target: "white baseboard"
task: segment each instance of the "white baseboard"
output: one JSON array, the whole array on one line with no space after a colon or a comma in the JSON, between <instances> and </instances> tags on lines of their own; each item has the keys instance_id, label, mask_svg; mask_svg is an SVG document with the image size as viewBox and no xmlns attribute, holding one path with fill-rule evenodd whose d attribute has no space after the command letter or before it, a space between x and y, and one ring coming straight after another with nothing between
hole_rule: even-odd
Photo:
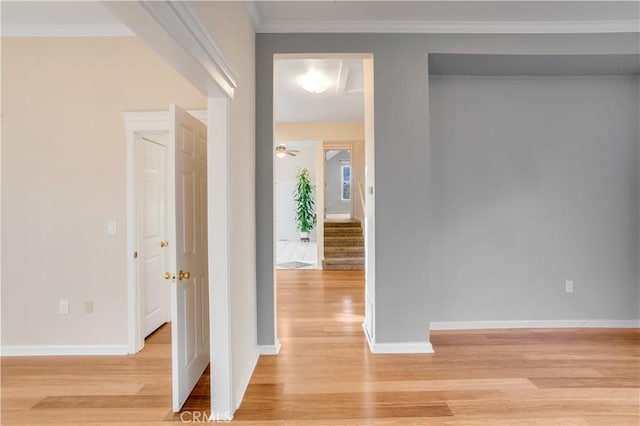
<instances>
[{"instance_id":1,"label":"white baseboard","mask_svg":"<svg viewBox=\"0 0 640 426\"><path fill-rule=\"evenodd\" d=\"M435 353L430 342L405 342L383 343L377 343L372 341L367 331L364 323L362 323L364 333L371 352L378 354L408 354L431 353Z\"/></svg>"},{"instance_id":2,"label":"white baseboard","mask_svg":"<svg viewBox=\"0 0 640 426\"><path fill-rule=\"evenodd\" d=\"M242 401L245 393L249 384L251 378L257 364L260 354L257 348L253 355L252 359L243 373L242 380L238 388L235 393L235 403L236 411L240 406Z\"/></svg>"},{"instance_id":3,"label":"white baseboard","mask_svg":"<svg viewBox=\"0 0 640 426\"><path fill-rule=\"evenodd\" d=\"M594 319L590 320L522 320L500 321L435 321L430 323L430 330L454 330L477 329L498 329L521 328L640 328L640 319L630 320L609 320Z\"/></svg>"},{"instance_id":4,"label":"white baseboard","mask_svg":"<svg viewBox=\"0 0 640 426\"><path fill-rule=\"evenodd\" d=\"M427 341L428 342L411 342L375 343L374 342L372 352L378 354L411 354L430 353L434 353L431 343Z\"/></svg>"},{"instance_id":5,"label":"white baseboard","mask_svg":"<svg viewBox=\"0 0 640 426\"><path fill-rule=\"evenodd\" d=\"M259 345L258 347L258 351L260 355L276 355L280 352L281 346L281 344L277 337L274 345Z\"/></svg>"},{"instance_id":6,"label":"white baseboard","mask_svg":"<svg viewBox=\"0 0 640 426\"><path fill-rule=\"evenodd\" d=\"M1 347L1 356L58 356L99 355L125 355L129 353L127 345L10 345Z\"/></svg>"}]
</instances>

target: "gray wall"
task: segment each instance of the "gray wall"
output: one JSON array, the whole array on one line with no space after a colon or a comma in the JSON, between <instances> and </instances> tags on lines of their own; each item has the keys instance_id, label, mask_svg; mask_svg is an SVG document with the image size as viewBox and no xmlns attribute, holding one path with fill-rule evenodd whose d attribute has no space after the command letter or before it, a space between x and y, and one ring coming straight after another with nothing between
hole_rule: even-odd
<instances>
[{"instance_id":1,"label":"gray wall","mask_svg":"<svg viewBox=\"0 0 640 426\"><path fill-rule=\"evenodd\" d=\"M325 177L326 186L325 197L325 207L327 213L340 213L351 212L351 200L343 201L341 198L342 192L341 167L343 164L343 160L350 160L350 155L349 151L341 151L326 162ZM354 188L352 186L352 201ZM350 164L350 161L344 164ZM352 185L354 180L352 179Z\"/></svg>"},{"instance_id":2,"label":"gray wall","mask_svg":"<svg viewBox=\"0 0 640 426\"><path fill-rule=\"evenodd\" d=\"M427 53L560 54L636 53L640 50L638 36L633 34L581 35L428 35L392 34L257 34L256 39L256 190L258 333L259 344L274 344L273 203L273 140L273 60L275 54L292 53L371 53L374 57L375 92L376 224L376 271L375 314L377 342L423 342L428 340L430 311L440 302L430 296L430 245L431 241L430 214L430 157ZM403 210L396 209L398 205L411 206Z\"/></svg>"},{"instance_id":3,"label":"gray wall","mask_svg":"<svg viewBox=\"0 0 640 426\"><path fill-rule=\"evenodd\" d=\"M640 319L638 303L638 116L638 77L450 77L432 77L430 81L432 160L432 207L431 298L438 301L431 309L431 319L437 321L473 320L572 319ZM565 280L574 280L574 294L565 294Z\"/></svg>"}]
</instances>

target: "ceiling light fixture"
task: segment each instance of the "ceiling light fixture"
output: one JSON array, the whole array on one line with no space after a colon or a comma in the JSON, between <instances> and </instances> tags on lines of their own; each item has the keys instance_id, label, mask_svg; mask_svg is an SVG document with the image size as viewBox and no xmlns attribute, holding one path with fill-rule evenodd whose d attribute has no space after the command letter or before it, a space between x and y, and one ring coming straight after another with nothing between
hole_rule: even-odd
<instances>
[{"instance_id":1,"label":"ceiling light fixture","mask_svg":"<svg viewBox=\"0 0 640 426\"><path fill-rule=\"evenodd\" d=\"M286 155L286 146L283 144L281 144L276 147L276 156L279 158L284 158Z\"/></svg>"},{"instance_id":2,"label":"ceiling light fixture","mask_svg":"<svg viewBox=\"0 0 640 426\"><path fill-rule=\"evenodd\" d=\"M295 157L299 151L299 150L288 149L285 144L280 144L278 145L277 145L275 150L277 158L283 158L287 155Z\"/></svg>"},{"instance_id":3,"label":"ceiling light fixture","mask_svg":"<svg viewBox=\"0 0 640 426\"><path fill-rule=\"evenodd\" d=\"M309 69L306 74L303 75L299 78L299 82L303 88L307 91L311 93L317 94L326 91L330 84L329 80L321 71L314 69Z\"/></svg>"}]
</instances>

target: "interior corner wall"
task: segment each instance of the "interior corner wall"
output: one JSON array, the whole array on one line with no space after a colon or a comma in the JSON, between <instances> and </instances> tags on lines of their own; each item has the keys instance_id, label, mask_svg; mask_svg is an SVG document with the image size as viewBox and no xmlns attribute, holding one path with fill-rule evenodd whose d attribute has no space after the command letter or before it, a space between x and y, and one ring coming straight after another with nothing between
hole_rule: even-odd
<instances>
[{"instance_id":1,"label":"interior corner wall","mask_svg":"<svg viewBox=\"0 0 640 426\"><path fill-rule=\"evenodd\" d=\"M521 320L630 320L640 318L638 283L639 242L638 237L638 119L639 115L638 76L431 76L430 83L432 158L432 206L431 297L439 302L430 309L433 321ZM565 293L565 280L574 281L574 293Z\"/></svg>"},{"instance_id":2,"label":"interior corner wall","mask_svg":"<svg viewBox=\"0 0 640 426\"><path fill-rule=\"evenodd\" d=\"M206 109L206 99L141 41L134 37L112 37L108 38L2 38L2 346L44 346L57 345L88 346L113 345L127 349L126 215L126 150L123 111L167 110L169 102L191 109ZM69 315L58 314L58 299L69 300ZM116 220L117 235L106 235L107 220ZM84 313L84 301L93 301L94 313Z\"/></svg>"},{"instance_id":3,"label":"interior corner wall","mask_svg":"<svg viewBox=\"0 0 640 426\"><path fill-rule=\"evenodd\" d=\"M257 34L256 39L256 178L257 270L259 342L270 342L274 340L273 219L273 198L271 188L273 180L273 62L275 54L350 53L373 54L375 99L375 193L376 200L375 223L376 260L375 269L375 341L393 343L428 341L431 310L439 301L430 297L429 268L431 233L429 216L431 211L429 156L431 151L429 133L427 56L429 52L453 53L518 54L554 54L637 53L640 47L637 34L526 35L437 35L415 34ZM412 206L398 210L397 206Z\"/></svg>"}]
</instances>

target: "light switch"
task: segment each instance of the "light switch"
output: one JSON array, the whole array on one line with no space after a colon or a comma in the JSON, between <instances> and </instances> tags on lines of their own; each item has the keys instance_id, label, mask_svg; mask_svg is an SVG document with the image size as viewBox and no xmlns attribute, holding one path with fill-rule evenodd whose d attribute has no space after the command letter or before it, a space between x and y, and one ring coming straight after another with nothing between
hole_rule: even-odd
<instances>
[{"instance_id":1,"label":"light switch","mask_svg":"<svg viewBox=\"0 0 640 426\"><path fill-rule=\"evenodd\" d=\"M66 299L60 299L59 302L59 313L63 315L65 315L69 314L69 301Z\"/></svg>"},{"instance_id":2,"label":"light switch","mask_svg":"<svg viewBox=\"0 0 640 426\"><path fill-rule=\"evenodd\" d=\"M107 234L110 235L115 235L117 232L117 225L116 221L112 220L108 220L110 221L107 221L106 230Z\"/></svg>"}]
</instances>

